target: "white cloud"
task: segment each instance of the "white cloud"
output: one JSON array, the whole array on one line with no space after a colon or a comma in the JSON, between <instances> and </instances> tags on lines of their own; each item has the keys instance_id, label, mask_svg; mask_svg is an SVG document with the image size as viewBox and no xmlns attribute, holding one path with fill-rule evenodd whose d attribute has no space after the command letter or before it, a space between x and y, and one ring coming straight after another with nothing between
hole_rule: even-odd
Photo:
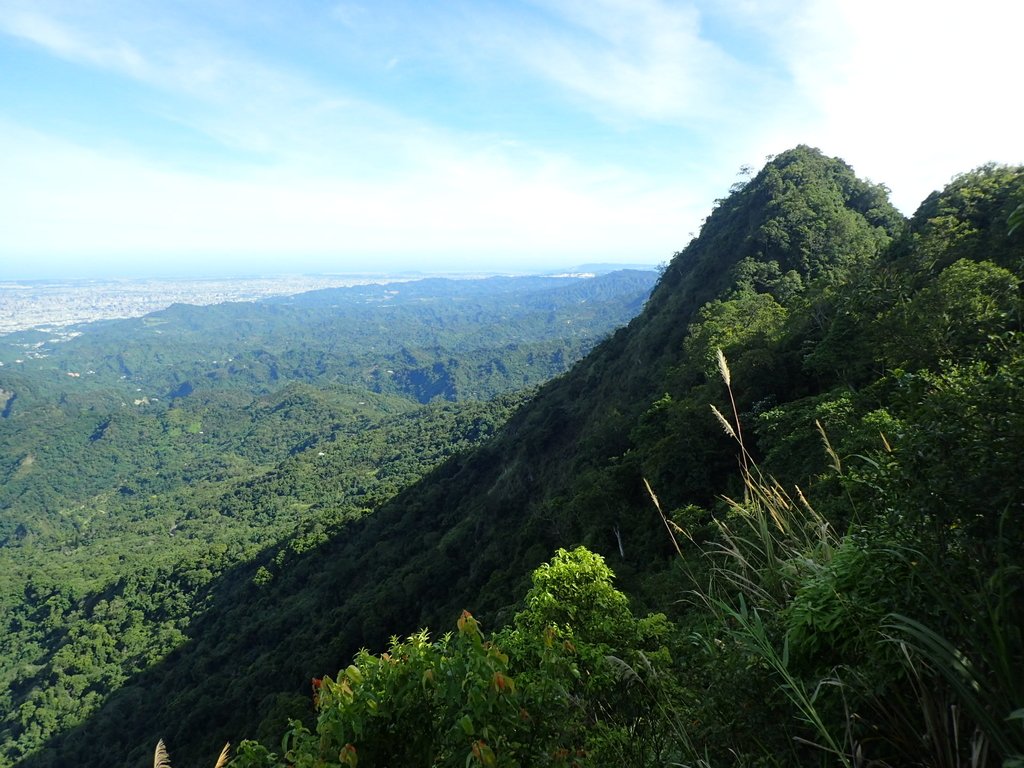
<instances>
[{"instance_id":1,"label":"white cloud","mask_svg":"<svg viewBox=\"0 0 1024 768\"><path fill-rule=\"evenodd\" d=\"M854 2L817 2L802 17L790 18L780 34L786 43L780 46L803 99L818 113L814 121L791 128L794 134L803 129L806 141L848 159L857 171L891 187L895 203L909 214L933 190L943 187L953 175L989 161L1017 163L1024 160L1024 146L1019 139L1024 107L1019 88L1019 37L1024 28L1024 5L996 0L973 0L969 3L861 0Z\"/></svg>"},{"instance_id":2,"label":"white cloud","mask_svg":"<svg viewBox=\"0 0 1024 768\"><path fill-rule=\"evenodd\" d=\"M476 44L476 56L494 56L529 71L561 89L604 118L618 122L655 121L678 124L721 119L735 114L740 106L723 97L730 88L754 89L768 84L764 75L746 66L720 46L701 35L700 15L693 3L675 3L656 0L537 0L536 4L546 16L543 20L522 15L504 17L492 12L479 18L469 40Z\"/></svg>"},{"instance_id":3,"label":"white cloud","mask_svg":"<svg viewBox=\"0 0 1024 768\"><path fill-rule=\"evenodd\" d=\"M152 18L144 20L108 12L85 18L76 15L74 6L66 5L47 8L44 2L0 17L0 29L42 47L55 56L130 79L152 89L148 108L169 120L200 130L232 150L272 153L292 146L308 133L302 130L301 122L329 111L336 112L351 105L344 95L315 86L305 78L282 67L270 65L195 26L187 26L155 10Z\"/></svg>"},{"instance_id":4,"label":"white cloud","mask_svg":"<svg viewBox=\"0 0 1024 768\"><path fill-rule=\"evenodd\" d=\"M83 252L124 253L395 254L413 261L429 253L452 262L476 258L586 260L600 257L651 262L665 259L682 244L680 235L700 216L691 194L601 162L581 163L564 155L498 136L449 130L349 96L296 73L280 69L209 36L157 34L129 19L107 25L37 11L0 22L9 30L66 59L140 81L168 98L156 100L168 119L200 129L226 147L264 154L268 160L219 162L197 169L179 166L144 146L128 151L122 142L92 146L0 123L0 146L19 146L18 162L6 170L21 184L0 194L12 225L0 232L0 252L31 254ZM145 50L145 57L108 53Z\"/></svg>"},{"instance_id":5,"label":"white cloud","mask_svg":"<svg viewBox=\"0 0 1024 768\"><path fill-rule=\"evenodd\" d=\"M53 18L31 10L22 10L0 16L0 29L11 35L39 45L56 55L66 59L120 72L141 80L151 79L154 75L141 53L136 48L122 40L114 40L107 43L96 44L82 39L72 29Z\"/></svg>"},{"instance_id":6,"label":"white cloud","mask_svg":"<svg viewBox=\"0 0 1024 768\"><path fill-rule=\"evenodd\" d=\"M265 255L337 255L338 259L385 257L415 263L417 259L444 257L447 263L479 268L495 263L543 263L554 258L559 265L600 257L651 262L666 259L678 243L677 226L687 198L669 197L633 178L595 178L576 169L554 165L523 171L498 156L485 154L450 155L424 163L395 182L372 184L294 176L288 170L271 169L242 178L216 179L158 168L135 157L100 153L0 124L0 143L16 143L23 149L8 171L22 183L0 189L0 205L8 222L0 236L0 253L43 256L66 253L164 255L203 253Z\"/></svg>"}]
</instances>

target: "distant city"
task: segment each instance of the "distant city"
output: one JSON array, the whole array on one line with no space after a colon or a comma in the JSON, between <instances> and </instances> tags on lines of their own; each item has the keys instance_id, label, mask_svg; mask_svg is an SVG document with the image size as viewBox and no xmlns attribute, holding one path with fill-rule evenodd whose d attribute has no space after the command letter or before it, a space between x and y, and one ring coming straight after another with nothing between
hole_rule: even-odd
<instances>
[{"instance_id":1,"label":"distant city","mask_svg":"<svg viewBox=\"0 0 1024 768\"><path fill-rule=\"evenodd\" d=\"M445 276L462 278L483 277L487 274L443 275L419 273L387 275L382 274L314 275L196 279L150 278L44 280L0 280L0 335L34 329L55 333L69 326L93 321L137 317L166 308L176 303L207 305L225 302L254 301L274 296L292 295L314 290ZM618 269L655 269L651 265L602 263L581 265L565 272L549 273L553 276L589 277Z\"/></svg>"},{"instance_id":2,"label":"distant city","mask_svg":"<svg viewBox=\"0 0 1024 768\"><path fill-rule=\"evenodd\" d=\"M321 276L295 276L210 279L121 279L22 281L0 281L0 335L30 329L53 331L72 325L100 320L139 317L177 303L203 305L240 301L254 301L274 296L291 295L318 289L387 282L411 278L358 275Z\"/></svg>"}]
</instances>

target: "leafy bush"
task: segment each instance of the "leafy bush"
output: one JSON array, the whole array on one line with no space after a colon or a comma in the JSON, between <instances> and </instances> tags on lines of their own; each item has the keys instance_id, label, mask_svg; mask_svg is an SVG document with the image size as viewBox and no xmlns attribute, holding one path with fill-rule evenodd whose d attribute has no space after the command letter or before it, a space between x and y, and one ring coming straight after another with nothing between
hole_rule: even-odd
<instances>
[{"instance_id":1,"label":"leafy bush","mask_svg":"<svg viewBox=\"0 0 1024 768\"><path fill-rule=\"evenodd\" d=\"M670 746L663 722L656 714L661 680L667 680L668 654L657 644L668 628L664 617L633 618L624 595L611 585L612 574L601 557L580 547L570 552L560 550L552 562L539 568L515 626L487 640L474 616L464 611L454 632L432 641L425 630L400 641L394 637L387 651L377 656L363 650L339 676L313 680L318 713L315 732L295 721L283 739L281 759L254 742L243 742L233 765L242 767L396 765L408 766L646 765Z\"/></svg>"}]
</instances>

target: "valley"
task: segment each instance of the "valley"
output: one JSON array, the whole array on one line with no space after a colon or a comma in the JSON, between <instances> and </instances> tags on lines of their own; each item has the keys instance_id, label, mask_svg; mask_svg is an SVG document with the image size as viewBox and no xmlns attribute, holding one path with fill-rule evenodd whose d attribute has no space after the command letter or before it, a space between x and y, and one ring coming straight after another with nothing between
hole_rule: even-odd
<instances>
[{"instance_id":1,"label":"valley","mask_svg":"<svg viewBox=\"0 0 1024 768\"><path fill-rule=\"evenodd\" d=\"M401 287L349 286L267 303L175 307L137 319L79 326L73 339L40 344L36 366L2 368L5 404L0 433L3 460L0 496L0 606L5 628L2 653L4 761L10 761L47 737L75 726L124 683L185 643L193 620L204 612L218 576L274 547L274 569L323 543L441 462L489 437L526 396L525 392L568 367L585 349L641 308L657 275L634 270L591 279L521 278L463 281L440 280ZM16 348L35 332L0 337L0 345Z\"/></svg>"}]
</instances>

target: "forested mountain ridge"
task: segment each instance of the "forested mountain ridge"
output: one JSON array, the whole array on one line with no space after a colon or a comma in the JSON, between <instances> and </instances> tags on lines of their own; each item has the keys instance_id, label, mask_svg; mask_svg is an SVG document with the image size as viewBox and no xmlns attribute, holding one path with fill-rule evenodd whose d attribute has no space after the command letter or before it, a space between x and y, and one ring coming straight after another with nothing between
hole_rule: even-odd
<instances>
[{"instance_id":1,"label":"forested mountain ridge","mask_svg":"<svg viewBox=\"0 0 1024 768\"><path fill-rule=\"evenodd\" d=\"M58 339L32 331L0 339L6 363L0 374L7 402L0 423L0 651L0 740L7 762L80 720L125 680L177 646L219 572L274 544L279 560L317 545L334 526L368 512L446 458L488 437L522 398L517 392L562 371L595 341L640 310L657 274L631 271L586 278L507 278L426 281L326 291L285 301L203 307L179 306L139 319L84 325Z\"/></svg>"},{"instance_id":2,"label":"forested mountain ridge","mask_svg":"<svg viewBox=\"0 0 1024 768\"><path fill-rule=\"evenodd\" d=\"M84 501L112 486L130 494L164 488L189 463L192 477L222 463L276 462L341 419L361 419L435 400L485 399L538 384L563 370L605 334L637 313L654 282L654 272L621 272L586 280L555 278L496 278L484 280L440 280L328 290L288 300L201 307L177 306L139 319L87 325L70 341L35 341L38 332L12 334L0 340L21 363L0 369L0 386L11 395L0 426L0 503L7 511L0 523L0 539L9 535L26 503L39 510ZM288 382L314 384L318 390L293 388L292 397L304 397L304 408L286 405ZM275 427L257 426L269 418Z\"/></svg>"},{"instance_id":3,"label":"forested mountain ridge","mask_svg":"<svg viewBox=\"0 0 1024 768\"><path fill-rule=\"evenodd\" d=\"M672 260L642 314L561 377L546 385L482 446L452 458L369 516L341 525L310 550L281 558L273 547L216 583L184 646L132 681L90 722L23 763L30 766L85 762L99 749L142 765L161 735L185 762L211 758L223 742L248 734L277 751L287 715L309 721L309 679L342 668L335 681L322 681L319 735L290 730L287 761L353 766L356 754L394 762L407 742L425 745L411 757L423 764L713 764L937 764L978 751L1009 762L1024 752L1012 713L1022 705L1019 582L1022 545L1011 533L1021 522L1024 491L1014 469L1024 443L1024 356L1020 347L1022 233L1008 234L1007 218L1024 200L1024 169L987 167L958 178L905 222L887 202L884 189L858 180L846 164L801 146L780 155L712 211L698 238ZM578 570L600 585L606 577L583 557L561 557L539 572L521 611L528 573L561 548L580 544L604 555L638 605L669 612L674 622L634 620L610 592L569 620L544 601ZM442 712L451 701L429 692L434 668L415 666L432 657L484 670L482 703L447 722L393 717L424 696ZM478 626L463 616L455 640L395 646L393 655L344 668L359 645L382 651L390 634L451 627L462 608L472 609L488 629L513 622L482 658ZM763 474L737 471L737 451L810 499L790 505ZM281 764L249 747L243 765ZM660 518L643 481L655 489L668 520ZM683 547L678 555L666 530L671 521ZM972 685L956 687L967 668Z\"/></svg>"},{"instance_id":4,"label":"forested mountain ridge","mask_svg":"<svg viewBox=\"0 0 1024 768\"><path fill-rule=\"evenodd\" d=\"M7 419L41 399L57 400L80 407L92 406L99 390L119 389L122 399L187 397L193 390L232 389L264 394L290 381L341 383L428 401L434 398L485 397L538 383L563 370L588 347L636 314L646 299L656 276L652 271L622 270L592 278L523 277L474 279L434 279L321 290L295 296L260 301L203 306L179 305L135 319L97 322L65 330L66 341L36 330L0 336L0 383L14 396ZM432 373L445 382L431 390L416 381ZM504 369L492 372L499 351ZM467 370L447 370L455 361Z\"/></svg>"}]
</instances>

